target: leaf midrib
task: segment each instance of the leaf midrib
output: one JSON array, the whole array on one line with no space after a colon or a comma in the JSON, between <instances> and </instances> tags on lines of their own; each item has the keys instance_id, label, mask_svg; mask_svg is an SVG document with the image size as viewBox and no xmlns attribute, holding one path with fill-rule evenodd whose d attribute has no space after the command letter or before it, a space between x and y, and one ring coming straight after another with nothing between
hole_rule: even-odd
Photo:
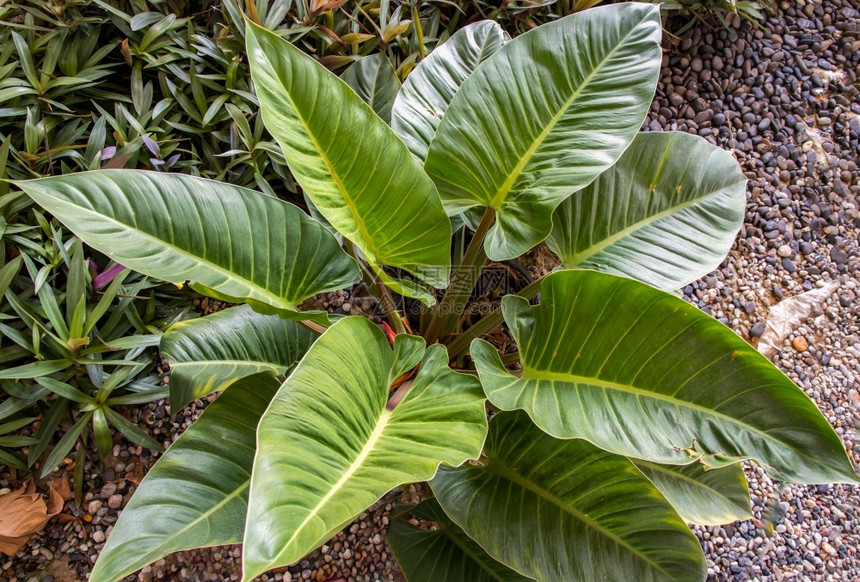
<instances>
[{"instance_id":1,"label":"leaf midrib","mask_svg":"<svg viewBox=\"0 0 860 582\"><path fill-rule=\"evenodd\" d=\"M646 465L650 470L667 475L671 478L688 482L693 484L698 488L706 489L715 495L731 502L729 498L716 489L705 483L697 480L682 473L670 470L663 465L639 459L633 460L634 465ZM715 471L720 469L711 469Z\"/></svg>"},{"instance_id":2,"label":"leaf midrib","mask_svg":"<svg viewBox=\"0 0 860 582\"><path fill-rule=\"evenodd\" d=\"M191 253L175 245L139 229L136 225L129 225L106 215L85 207L68 203L61 199L42 193L42 195L55 202L55 208L60 208L64 205L73 206L75 212L95 217L99 220L107 222L132 232L143 238L156 243L225 276L230 280L251 290L256 291L260 299L268 299L271 305L291 311L295 311L295 305L280 296L250 280L237 277L235 273L203 257ZM106 254L119 262L110 250L102 250ZM186 281L172 281L168 279L162 279L177 284ZM219 288L212 287L216 292Z\"/></svg>"},{"instance_id":3,"label":"leaf midrib","mask_svg":"<svg viewBox=\"0 0 860 582\"><path fill-rule=\"evenodd\" d=\"M170 367L172 370L177 368L198 366L215 365L238 365L245 366L250 365L274 369L287 368L291 366L256 360L239 360L217 359L212 360L204 359L199 359L194 361L182 362L171 362Z\"/></svg>"},{"instance_id":4,"label":"leaf midrib","mask_svg":"<svg viewBox=\"0 0 860 582\"><path fill-rule=\"evenodd\" d=\"M531 480L521 475L499 459L491 459L485 468L537 495L583 523L587 527L595 530L614 541L619 545L626 548L657 570L664 574L669 579L676 579L660 565L616 534L563 500L553 493Z\"/></svg>"},{"instance_id":5,"label":"leaf midrib","mask_svg":"<svg viewBox=\"0 0 860 582\"><path fill-rule=\"evenodd\" d=\"M323 150L298 107L287 86L281 79L280 75L275 74L283 89L283 94L290 103L296 114L296 118L304 128L306 134L313 144L330 173L334 182L354 220L356 228L360 234L362 241L352 241L360 245L367 256L374 261L380 260L377 256L378 252L369 233L366 229L361 219L354 201L349 195L347 190L329 158ZM272 71L278 71L264 50L261 52L268 62ZM359 100L361 105L367 106L364 102ZM312 63L321 67L318 63ZM349 91L354 94L350 87Z\"/></svg>"},{"instance_id":6,"label":"leaf midrib","mask_svg":"<svg viewBox=\"0 0 860 582\"><path fill-rule=\"evenodd\" d=\"M616 233L605 238L596 244L591 245L584 250L561 257L566 266L571 267L579 265L592 256L606 249L627 236L677 212L699 203L713 196L725 194L727 189L734 184L729 184L720 190L708 192L698 197L681 204L670 207L665 210L632 223Z\"/></svg>"},{"instance_id":7,"label":"leaf midrib","mask_svg":"<svg viewBox=\"0 0 860 582\"><path fill-rule=\"evenodd\" d=\"M362 466L381 438L386 427L393 413L383 408L374 428L368 437L364 446L355 459L339 479L321 499L313 509L307 514L305 518L295 529L291 537L284 543L283 548L276 559L272 563L280 560L292 550L291 546L302 533L307 524L313 519L335 494L339 492Z\"/></svg>"},{"instance_id":8,"label":"leaf midrib","mask_svg":"<svg viewBox=\"0 0 860 582\"><path fill-rule=\"evenodd\" d=\"M687 401L678 399L668 395L655 392L629 385L568 373L558 373L536 370L523 363L523 374L520 380L533 380L554 382L558 381L576 384L584 384L603 389L627 393L639 397L643 397L663 401L679 407L691 409L726 421L733 425L747 429L763 438L776 443L783 447L788 445L759 428L753 426L718 411ZM815 458L805 454L801 451L796 451L813 460Z\"/></svg>"},{"instance_id":9,"label":"leaf midrib","mask_svg":"<svg viewBox=\"0 0 860 582\"><path fill-rule=\"evenodd\" d=\"M550 119L545 128L534 140L531 145L523 154L512 172L491 200L489 206L500 212L502 205L525 168L554 127L568 111L579 96L606 64L633 34L641 23L645 21L647 17L640 19L591 71L579 86L564 103L556 114ZM504 45L499 52L505 49Z\"/></svg>"},{"instance_id":10,"label":"leaf midrib","mask_svg":"<svg viewBox=\"0 0 860 582\"><path fill-rule=\"evenodd\" d=\"M157 558L163 556L162 550L165 548L172 548L171 551L178 551L192 548L185 548L173 549L170 543L176 539L180 539L183 534L204 520L206 520L217 511L241 495L250 485L250 474L248 479L239 487L219 502L213 506L182 528L174 533L163 542L142 555ZM233 543L240 540L229 540L221 543ZM126 508L126 511L133 511L138 508ZM146 558L146 563L150 562L149 558ZM135 565L135 570L139 567Z\"/></svg>"}]
</instances>

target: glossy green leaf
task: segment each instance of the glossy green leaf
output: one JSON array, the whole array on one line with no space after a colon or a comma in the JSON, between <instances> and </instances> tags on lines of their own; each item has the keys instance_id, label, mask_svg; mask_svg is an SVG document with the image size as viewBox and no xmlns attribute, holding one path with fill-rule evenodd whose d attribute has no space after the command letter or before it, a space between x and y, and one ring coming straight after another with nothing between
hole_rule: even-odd
<instances>
[{"instance_id":1,"label":"glossy green leaf","mask_svg":"<svg viewBox=\"0 0 860 582\"><path fill-rule=\"evenodd\" d=\"M27 471L27 466L23 460L19 457L15 455L4 450L0 449L0 466L4 465L15 468L22 471Z\"/></svg>"},{"instance_id":2,"label":"glossy green leaf","mask_svg":"<svg viewBox=\"0 0 860 582\"><path fill-rule=\"evenodd\" d=\"M425 351L421 337L398 335L393 350L381 330L363 317L347 317L334 324L314 344L282 386L259 424L258 451L255 457L243 558L245 581L266 570L294 562L325 541L385 493L400 484L430 479L442 462L454 466L479 455L486 432L484 397L476 378L449 370L445 347L436 344ZM386 407L390 388L395 379L421 361L421 366L413 385L392 412Z\"/></svg>"},{"instance_id":3,"label":"glossy green leaf","mask_svg":"<svg viewBox=\"0 0 860 582\"><path fill-rule=\"evenodd\" d=\"M684 465L699 457L708 466L719 466L748 458L757 460L773 478L806 483L859 482L840 440L810 398L765 358L725 326L679 298L630 279L589 271L557 271L543 280L541 304L532 308L522 297L506 296L502 305L505 320L518 346L522 369L521 378L507 373L494 347L480 339L473 342L471 352L489 401L504 410L524 408L540 427L559 438L584 438L606 450L654 462Z\"/></svg>"},{"instance_id":4,"label":"glossy green leaf","mask_svg":"<svg viewBox=\"0 0 860 582\"><path fill-rule=\"evenodd\" d=\"M90 411L80 416L77 420L54 447L44 462L40 476L42 478L53 472L72 449L81 434L90 422L94 413Z\"/></svg>"},{"instance_id":5,"label":"glossy green leaf","mask_svg":"<svg viewBox=\"0 0 860 582\"><path fill-rule=\"evenodd\" d=\"M280 37L249 22L246 27L246 41L252 75L266 126L279 143L293 175L319 211L337 231L356 245L370 263L403 268L434 287L447 286L450 263L450 224L432 182L396 135L348 86L317 62Z\"/></svg>"},{"instance_id":6,"label":"glossy green leaf","mask_svg":"<svg viewBox=\"0 0 860 582\"><path fill-rule=\"evenodd\" d=\"M522 573L543 582L603 581L683 581L704 580L705 562L698 541L660 492L628 459L600 449L581 439L559 441L540 431L523 412L497 414L491 422L481 466L465 465L457 469L442 467L430 484L446 514L493 557Z\"/></svg>"},{"instance_id":7,"label":"glossy green leaf","mask_svg":"<svg viewBox=\"0 0 860 582\"><path fill-rule=\"evenodd\" d=\"M430 307L436 304L436 300L435 295L423 285L417 282L406 279L391 276L381 268L371 264L371 268L380 281L400 295L420 300L426 306Z\"/></svg>"},{"instance_id":8,"label":"glossy green leaf","mask_svg":"<svg viewBox=\"0 0 860 582\"><path fill-rule=\"evenodd\" d=\"M746 178L732 155L697 136L681 132L640 133L615 165L582 190L562 202L553 214L553 230L547 242L566 268L590 268L630 277L664 290L677 289L702 277L719 266L731 247L744 219Z\"/></svg>"},{"instance_id":9,"label":"glossy green leaf","mask_svg":"<svg viewBox=\"0 0 860 582\"><path fill-rule=\"evenodd\" d=\"M474 207L493 207L498 219L485 242L488 257L494 260L515 259L550 234L552 210L565 198L585 186L614 163L631 142L645 118L654 93L661 62L661 24L658 6L639 3L624 3L587 10L538 27L507 43L465 80L443 118L428 151L425 168L435 182L449 214L458 214Z\"/></svg>"},{"instance_id":10,"label":"glossy green leaf","mask_svg":"<svg viewBox=\"0 0 860 582\"><path fill-rule=\"evenodd\" d=\"M63 359L65 360L46 360L33 362L10 368L4 370L0 370L0 379L25 379L36 378L64 370L73 364L72 360Z\"/></svg>"},{"instance_id":11,"label":"glossy green leaf","mask_svg":"<svg viewBox=\"0 0 860 582\"><path fill-rule=\"evenodd\" d=\"M156 278L179 284L189 280L208 293L223 299L246 300L260 310L266 308L295 317L295 308L302 300L317 293L339 289L356 282L360 277L357 265L342 249L330 233L295 206L244 188L191 176L131 170L103 170L16 183L25 192L90 245L125 266Z\"/></svg>"},{"instance_id":12,"label":"glossy green leaf","mask_svg":"<svg viewBox=\"0 0 860 582\"><path fill-rule=\"evenodd\" d=\"M144 479L122 513L98 558L89 582L113 582L170 553L185 549L241 542L242 538L258 421L280 385L273 375L263 373L241 379L225 390L158 460Z\"/></svg>"},{"instance_id":13,"label":"glossy green leaf","mask_svg":"<svg viewBox=\"0 0 860 582\"><path fill-rule=\"evenodd\" d=\"M445 514L435 499L429 499L404 511L417 518L434 522L435 529L422 529L407 522L404 515L391 521L387 534L389 544L408 582L528 582L532 580L514 571L491 557Z\"/></svg>"},{"instance_id":14,"label":"glossy green leaf","mask_svg":"<svg viewBox=\"0 0 860 582\"><path fill-rule=\"evenodd\" d=\"M436 131L449 105L463 83L481 63L494 54L510 38L497 22L486 20L465 26L436 48L410 73L396 97L391 114L391 127L404 142L412 153L423 162Z\"/></svg>"},{"instance_id":15,"label":"glossy green leaf","mask_svg":"<svg viewBox=\"0 0 860 582\"><path fill-rule=\"evenodd\" d=\"M160 346L161 354L170 364L170 394L171 410L175 413L191 401L218 390L222 390L240 378L266 370L280 376L299 361L316 338L315 334L293 321L255 313L248 306L238 306L202 318L175 323L162 337Z\"/></svg>"},{"instance_id":16,"label":"glossy green leaf","mask_svg":"<svg viewBox=\"0 0 860 582\"><path fill-rule=\"evenodd\" d=\"M110 454L112 446L112 434L110 429L103 408L95 408L93 416L93 431L99 455L104 458Z\"/></svg>"},{"instance_id":17,"label":"glossy green leaf","mask_svg":"<svg viewBox=\"0 0 860 582\"><path fill-rule=\"evenodd\" d=\"M47 388L59 396L71 400L80 404L94 404L96 403L92 396L84 393L79 389L64 382L59 381L49 377L40 377L35 379L37 383Z\"/></svg>"},{"instance_id":18,"label":"glossy green leaf","mask_svg":"<svg viewBox=\"0 0 860 582\"><path fill-rule=\"evenodd\" d=\"M710 469L697 462L686 465L663 465L635 459L630 460L650 479L676 509L683 519L689 523L704 525L719 525L752 518L750 497L746 479L740 464L732 464L725 467Z\"/></svg>"},{"instance_id":19,"label":"glossy green leaf","mask_svg":"<svg viewBox=\"0 0 860 582\"><path fill-rule=\"evenodd\" d=\"M386 123L391 123L392 107L401 84L391 63L383 52L372 55L361 58L342 75L341 79L354 90L357 95Z\"/></svg>"},{"instance_id":20,"label":"glossy green leaf","mask_svg":"<svg viewBox=\"0 0 860 582\"><path fill-rule=\"evenodd\" d=\"M163 450L162 444L142 429L136 424L129 421L121 415L110 408L105 407L104 412L107 419L113 425L127 438L132 442L158 452Z\"/></svg>"}]
</instances>

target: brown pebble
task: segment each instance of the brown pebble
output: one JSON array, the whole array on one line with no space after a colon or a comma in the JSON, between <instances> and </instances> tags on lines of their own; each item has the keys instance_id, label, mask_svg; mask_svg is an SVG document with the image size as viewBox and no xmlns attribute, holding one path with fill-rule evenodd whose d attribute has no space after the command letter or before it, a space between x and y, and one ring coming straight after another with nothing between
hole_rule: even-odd
<instances>
[{"instance_id":1,"label":"brown pebble","mask_svg":"<svg viewBox=\"0 0 860 582\"><path fill-rule=\"evenodd\" d=\"M807 340L802 336L796 336L792 341L792 345L797 352L803 352L807 350L809 346Z\"/></svg>"}]
</instances>

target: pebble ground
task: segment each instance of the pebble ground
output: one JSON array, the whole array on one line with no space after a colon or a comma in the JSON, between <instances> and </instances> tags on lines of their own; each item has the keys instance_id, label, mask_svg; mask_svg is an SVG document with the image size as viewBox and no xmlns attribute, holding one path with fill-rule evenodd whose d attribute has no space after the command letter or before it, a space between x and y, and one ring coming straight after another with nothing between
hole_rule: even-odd
<instances>
[{"instance_id":1,"label":"pebble ground","mask_svg":"<svg viewBox=\"0 0 860 582\"><path fill-rule=\"evenodd\" d=\"M831 297L787 339L773 361L815 401L842 438L854 462L860 465L860 447L855 446L856 428L860 422L860 274L860 217L860 173L857 165L860 152L860 9L852 0L782 2L780 17L769 17L760 28L732 18L727 29L694 28L675 40L664 56L662 76L645 130L693 132L733 152L749 178L746 222L729 257L717 271L684 289L684 297L755 343L761 334L770 305L832 281L839 284ZM787 580L860 581L860 488L838 485L801 486L773 482L751 463L747 468L755 519L723 526L693 528L707 554L709 580ZM0 561L0 579L11 581L71 582L85 579L117 516L156 455L119 440L110 459L87 466L86 501L68 510L79 519L63 523L54 520L14 557ZM332 582L402 581L383 534L396 497L392 492L326 545L291 567L262 576L260 580ZM156 562L126 580L239 580L241 550L237 545L178 553ZM206 403L198 401L173 418L162 403L127 410L127 415L168 445L196 418ZM342 291L325 299L329 307L344 312L365 300ZM11 484L6 476L0 476L0 492Z\"/></svg>"}]
</instances>

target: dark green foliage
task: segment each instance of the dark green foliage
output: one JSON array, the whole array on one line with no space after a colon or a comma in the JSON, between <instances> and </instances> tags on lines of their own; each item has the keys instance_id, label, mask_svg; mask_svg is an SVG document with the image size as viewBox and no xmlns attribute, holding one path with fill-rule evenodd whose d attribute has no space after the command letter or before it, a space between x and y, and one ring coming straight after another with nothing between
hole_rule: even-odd
<instances>
[{"instance_id":1,"label":"dark green foliage","mask_svg":"<svg viewBox=\"0 0 860 582\"><path fill-rule=\"evenodd\" d=\"M230 0L202 13L197 4L180 0L170 2L74 0L60 4L21 0L0 6L0 179L24 179L104 168L136 168L194 174L296 199L296 187L278 146L267 133L260 118L244 50L243 4ZM4 181L0 181L0 327L0 378L0 430L34 436L0 436L0 447L25 448L27 466L51 449L55 431L74 425L43 466L48 470L69 452L79 436L86 439L88 421L102 453L108 449L110 417L86 399L93 397L102 405L143 403L163 396L164 390L146 376L152 371L162 314L158 297L171 290L157 287L144 278L119 276L107 289L93 289L90 257L107 268L107 259L88 248ZM548 10L514 6L501 10L476 2L461 7L370 2L293 3L283 0L266 0L245 4L244 15L282 34L331 69L342 72L364 56L382 53L402 80L424 55L471 19L491 14L515 34L539 24L532 17L554 18ZM25 468L22 454L0 450L0 463ZM144 440L120 424L112 423L133 440ZM40 417L38 428L26 428Z\"/></svg>"}]
</instances>

